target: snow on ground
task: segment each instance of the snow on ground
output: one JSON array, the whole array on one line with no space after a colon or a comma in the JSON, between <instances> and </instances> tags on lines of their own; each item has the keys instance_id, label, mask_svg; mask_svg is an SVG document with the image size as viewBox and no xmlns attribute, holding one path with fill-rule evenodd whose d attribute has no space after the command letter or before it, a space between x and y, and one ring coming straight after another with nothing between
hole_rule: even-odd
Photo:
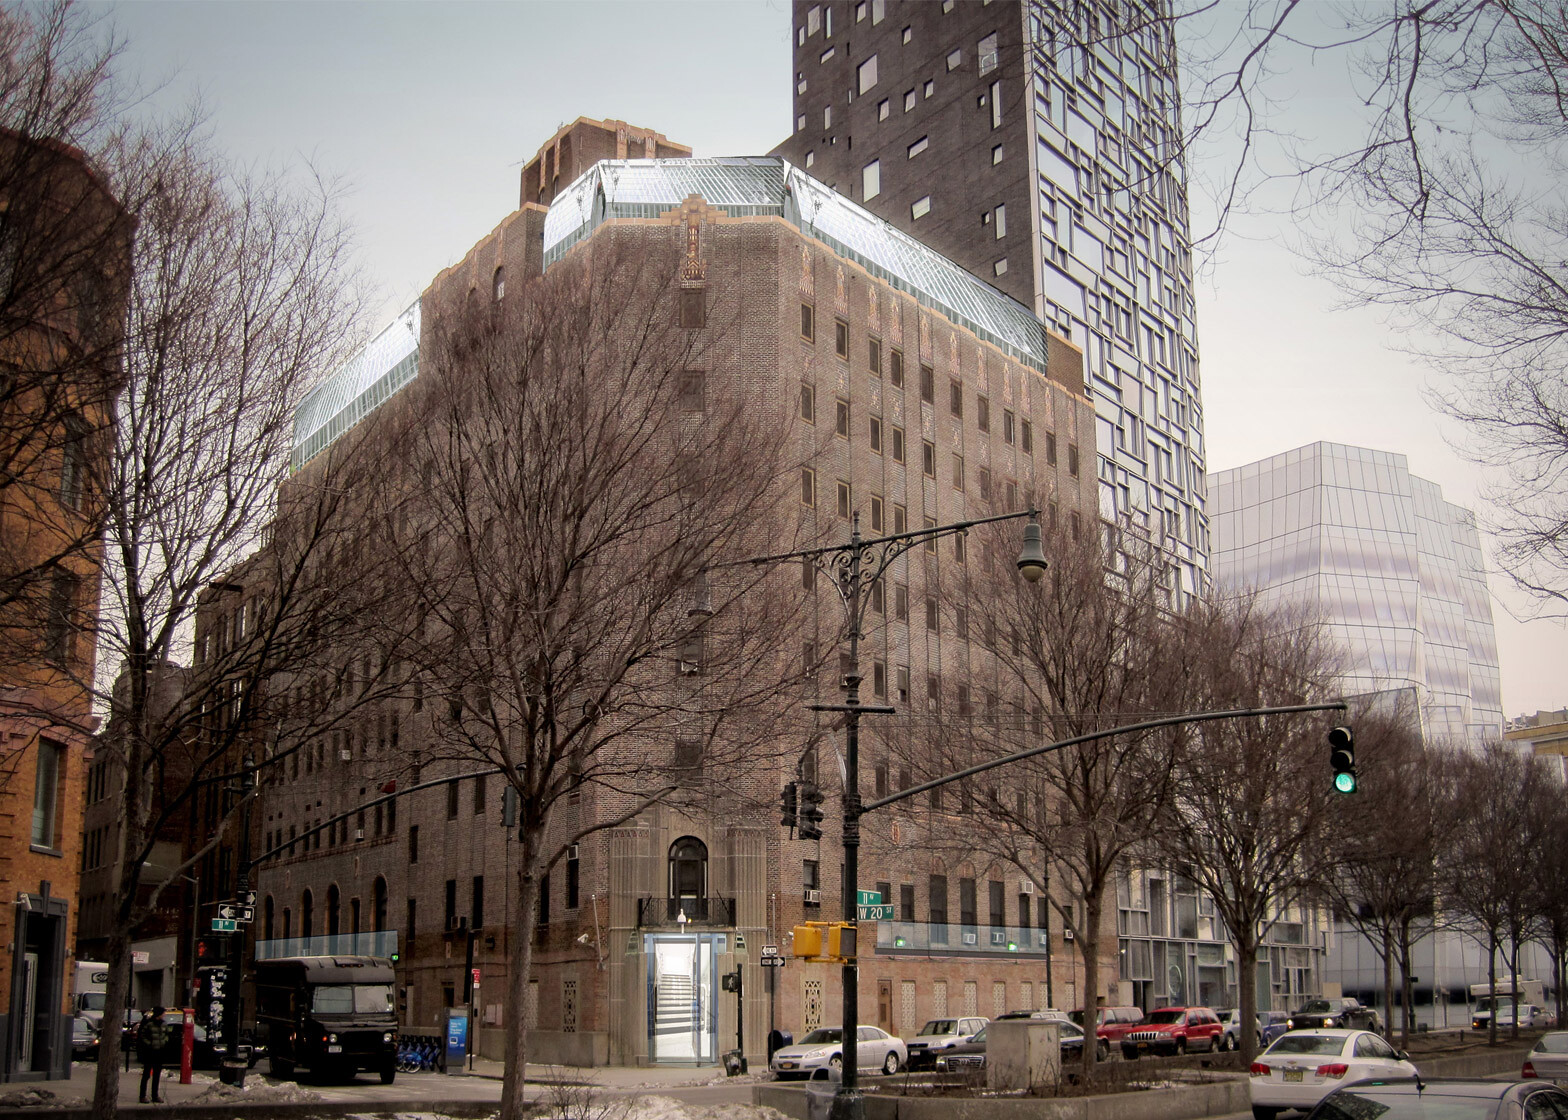
<instances>
[{"instance_id":1,"label":"snow on ground","mask_svg":"<svg viewBox=\"0 0 1568 1120\"><path fill-rule=\"evenodd\" d=\"M247 1077L243 1088L214 1081L204 1090L185 1103L196 1105L219 1105L243 1102L260 1103L282 1103L313 1102L322 1100L322 1095L288 1083L268 1083L257 1077Z\"/></svg>"},{"instance_id":2,"label":"snow on ground","mask_svg":"<svg viewBox=\"0 0 1568 1120\"><path fill-rule=\"evenodd\" d=\"M89 1102L82 1098L61 1096L43 1088L29 1088L4 1093L0 1098L0 1108L26 1108L57 1109L86 1107Z\"/></svg>"},{"instance_id":3,"label":"snow on ground","mask_svg":"<svg viewBox=\"0 0 1568 1120\"><path fill-rule=\"evenodd\" d=\"M691 1104L660 1096L630 1098L625 1102L625 1112L614 1120L789 1120L784 1114L773 1108L745 1103L733 1103L710 1105Z\"/></svg>"}]
</instances>

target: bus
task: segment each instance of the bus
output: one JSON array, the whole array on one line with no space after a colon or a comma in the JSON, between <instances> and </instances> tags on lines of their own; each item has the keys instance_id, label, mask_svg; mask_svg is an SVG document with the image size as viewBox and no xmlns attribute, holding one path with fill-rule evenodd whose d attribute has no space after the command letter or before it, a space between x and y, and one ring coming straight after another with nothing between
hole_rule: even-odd
<instances>
[{"instance_id":1,"label":"bus","mask_svg":"<svg viewBox=\"0 0 1568 1120\"><path fill-rule=\"evenodd\" d=\"M266 1042L271 1074L283 1078L305 1070L322 1077L348 1076L362 1070L377 1072L383 1085L394 1083L398 1040L393 966L388 959L366 956L279 957L255 962L257 1032Z\"/></svg>"}]
</instances>

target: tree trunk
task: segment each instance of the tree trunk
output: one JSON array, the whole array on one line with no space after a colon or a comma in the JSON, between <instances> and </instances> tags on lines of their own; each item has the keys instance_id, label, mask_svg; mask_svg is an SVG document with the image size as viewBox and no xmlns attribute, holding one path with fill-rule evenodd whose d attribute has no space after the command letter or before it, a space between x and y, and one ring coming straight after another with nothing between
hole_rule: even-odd
<instances>
[{"instance_id":1,"label":"tree trunk","mask_svg":"<svg viewBox=\"0 0 1568 1120\"><path fill-rule=\"evenodd\" d=\"M1556 1023L1560 1026L1568 1021L1568 1003L1565 1003L1565 994L1563 990L1564 976L1564 959L1568 952L1568 945L1560 931L1554 931L1552 938L1553 979L1555 994Z\"/></svg>"},{"instance_id":2,"label":"tree trunk","mask_svg":"<svg viewBox=\"0 0 1568 1120\"><path fill-rule=\"evenodd\" d=\"M1519 1017L1520 995L1518 984L1520 972L1520 936L1517 930L1510 930L1510 940L1512 952L1509 961L1510 972L1513 979L1512 986L1512 1009L1510 1039L1517 1042L1520 1032Z\"/></svg>"},{"instance_id":3,"label":"tree trunk","mask_svg":"<svg viewBox=\"0 0 1568 1120\"><path fill-rule=\"evenodd\" d=\"M121 1034L129 993L130 931L117 922L108 936L104 957L108 973L99 1049L90 1120L115 1120L118 1104L121 1052Z\"/></svg>"},{"instance_id":4,"label":"tree trunk","mask_svg":"<svg viewBox=\"0 0 1568 1120\"><path fill-rule=\"evenodd\" d=\"M1498 1003L1496 991L1496 963L1497 939L1495 930L1488 929L1488 976L1490 1011L1488 1022L1488 1045L1495 1045L1497 1041L1497 1023Z\"/></svg>"},{"instance_id":5,"label":"tree trunk","mask_svg":"<svg viewBox=\"0 0 1568 1120\"><path fill-rule=\"evenodd\" d=\"M1237 936L1235 947L1238 961L1238 985L1240 1025L1237 1032L1243 1067L1250 1066L1257 1053L1257 972L1256 967L1258 951L1255 922L1241 936Z\"/></svg>"},{"instance_id":6,"label":"tree trunk","mask_svg":"<svg viewBox=\"0 0 1568 1120\"><path fill-rule=\"evenodd\" d=\"M508 987L505 1014L505 1056L499 1120L521 1120L529 1111L525 1093L526 1089L527 1021L533 941L537 922L539 891L539 880L529 869L529 861L526 857L521 861L510 921L510 951L508 965Z\"/></svg>"},{"instance_id":7,"label":"tree trunk","mask_svg":"<svg viewBox=\"0 0 1568 1120\"><path fill-rule=\"evenodd\" d=\"M1411 977L1412 960L1411 927L1412 920L1408 913L1401 919L1399 939L1402 1001L1400 1047L1408 1050L1410 1035L1414 1029L1413 992L1413 983ZM1434 1006L1436 997L1434 993Z\"/></svg>"},{"instance_id":8,"label":"tree trunk","mask_svg":"<svg viewBox=\"0 0 1568 1120\"><path fill-rule=\"evenodd\" d=\"M1385 919L1382 924L1382 943L1384 1018L1384 1036L1391 1041L1393 1017L1394 967L1394 936L1392 923Z\"/></svg>"},{"instance_id":9,"label":"tree trunk","mask_svg":"<svg viewBox=\"0 0 1568 1120\"><path fill-rule=\"evenodd\" d=\"M1097 1058L1097 1012L1099 1004L1099 985L1098 962L1103 893L1099 888L1086 893L1083 900L1085 916L1084 928L1079 930L1079 939L1085 972L1084 991L1084 1021L1085 1035L1082 1059L1083 1068L1086 1079L1092 1075Z\"/></svg>"}]
</instances>

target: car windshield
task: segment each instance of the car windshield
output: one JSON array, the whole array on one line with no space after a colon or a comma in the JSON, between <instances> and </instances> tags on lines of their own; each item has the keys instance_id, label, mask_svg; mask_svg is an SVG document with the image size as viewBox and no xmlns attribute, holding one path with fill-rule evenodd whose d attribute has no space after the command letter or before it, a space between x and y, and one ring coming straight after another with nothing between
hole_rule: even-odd
<instances>
[{"instance_id":1,"label":"car windshield","mask_svg":"<svg viewBox=\"0 0 1568 1120\"><path fill-rule=\"evenodd\" d=\"M1069 1013L1069 1017L1071 1021L1080 1026L1084 1025L1085 1017L1085 1012L1082 1010L1075 1010Z\"/></svg>"},{"instance_id":2,"label":"car windshield","mask_svg":"<svg viewBox=\"0 0 1568 1120\"><path fill-rule=\"evenodd\" d=\"M82 1009L101 1012L105 1008L106 993L98 992L87 992L80 995L80 1004Z\"/></svg>"},{"instance_id":3,"label":"car windshield","mask_svg":"<svg viewBox=\"0 0 1568 1120\"><path fill-rule=\"evenodd\" d=\"M927 1036L953 1034L958 1033L956 1020L945 1019L929 1021L922 1027L917 1036Z\"/></svg>"},{"instance_id":4,"label":"car windshield","mask_svg":"<svg viewBox=\"0 0 1568 1120\"><path fill-rule=\"evenodd\" d=\"M1081 1038L1083 1035L1083 1030L1075 1024L1060 1022L1058 1027L1059 1033L1059 1037L1066 1038Z\"/></svg>"},{"instance_id":5,"label":"car windshield","mask_svg":"<svg viewBox=\"0 0 1568 1120\"><path fill-rule=\"evenodd\" d=\"M1381 1120L1491 1120L1498 1105L1496 1096L1478 1097L1441 1096L1428 1090L1418 1095L1409 1088L1371 1086L1364 1088L1342 1089L1324 1100L1313 1114L1319 1120L1368 1120L1375 1117Z\"/></svg>"},{"instance_id":6,"label":"car windshield","mask_svg":"<svg viewBox=\"0 0 1568 1120\"><path fill-rule=\"evenodd\" d=\"M1266 1053L1270 1055L1303 1055L1332 1056L1341 1054L1347 1039L1343 1037L1297 1032L1292 1032L1282 1036L1273 1043Z\"/></svg>"},{"instance_id":7,"label":"car windshield","mask_svg":"<svg viewBox=\"0 0 1568 1120\"><path fill-rule=\"evenodd\" d=\"M1183 1009L1165 1009L1155 1011L1149 1014L1145 1021L1151 1024L1166 1024L1180 1022L1185 1014Z\"/></svg>"},{"instance_id":8,"label":"car windshield","mask_svg":"<svg viewBox=\"0 0 1568 1120\"><path fill-rule=\"evenodd\" d=\"M329 1014L348 1014L387 1013L395 1010L392 988L390 984L363 984L359 985L328 985L315 988L311 1007L313 1012Z\"/></svg>"},{"instance_id":9,"label":"car windshield","mask_svg":"<svg viewBox=\"0 0 1568 1120\"><path fill-rule=\"evenodd\" d=\"M1330 1013L1337 1010L1335 1004L1327 1000L1320 999L1316 1000L1310 1000L1300 1009L1300 1013Z\"/></svg>"},{"instance_id":10,"label":"car windshield","mask_svg":"<svg viewBox=\"0 0 1568 1120\"><path fill-rule=\"evenodd\" d=\"M821 1045L836 1044L841 1041L841 1028L819 1028L809 1033L801 1040L800 1045Z\"/></svg>"},{"instance_id":11,"label":"car windshield","mask_svg":"<svg viewBox=\"0 0 1568 1120\"><path fill-rule=\"evenodd\" d=\"M973 1036L972 1035L971 1041L977 1043L984 1044L986 1041L987 1028L983 1028Z\"/></svg>"},{"instance_id":12,"label":"car windshield","mask_svg":"<svg viewBox=\"0 0 1568 1120\"><path fill-rule=\"evenodd\" d=\"M1545 1035L1536 1043L1535 1048L1536 1052L1555 1054L1568 1054L1568 1032L1553 1032Z\"/></svg>"}]
</instances>

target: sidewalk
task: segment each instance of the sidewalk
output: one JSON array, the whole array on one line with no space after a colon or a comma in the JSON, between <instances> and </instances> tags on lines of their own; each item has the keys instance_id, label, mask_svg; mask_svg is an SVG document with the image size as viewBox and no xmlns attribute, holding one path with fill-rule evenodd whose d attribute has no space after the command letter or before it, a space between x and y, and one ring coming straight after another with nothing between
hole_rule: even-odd
<instances>
[{"instance_id":1,"label":"sidewalk","mask_svg":"<svg viewBox=\"0 0 1568 1120\"><path fill-rule=\"evenodd\" d=\"M475 1058L472 1071L455 1074L399 1074L394 1084L384 1087L374 1075L362 1074L350 1082L319 1083L275 1080L265 1074L265 1062L248 1073L243 1091L219 1083L216 1071L194 1070L191 1085L180 1084L178 1067L165 1071L160 1088L162 1105L139 1104L140 1068L119 1071L119 1110L134 1113L178 1107L184 1113L246 1105L279 1112L319 1105L326 1114L351 1106L349 1111L453 1111L440 1106L466 1106L462 1111L482 1115L499 1100L503 1070L502 1062ZM765 1070L729 1079L720 1067L608 1067L586 1068L530 1064L527 1075L530 1096L548 1094L550 1084L586 1082L614 1095L642 1095L730 1087L749 1096L752 1084L769 1078ZM45 1107L53 1114L85 1107L93 1096L96 1064L75 1063L68 1081L18 1083L4 1087L6 1096L37 1089L56 1098ZM11 1109L0 1106L0 1115L14 1114Z\"/></svg>"}]
</instances>

